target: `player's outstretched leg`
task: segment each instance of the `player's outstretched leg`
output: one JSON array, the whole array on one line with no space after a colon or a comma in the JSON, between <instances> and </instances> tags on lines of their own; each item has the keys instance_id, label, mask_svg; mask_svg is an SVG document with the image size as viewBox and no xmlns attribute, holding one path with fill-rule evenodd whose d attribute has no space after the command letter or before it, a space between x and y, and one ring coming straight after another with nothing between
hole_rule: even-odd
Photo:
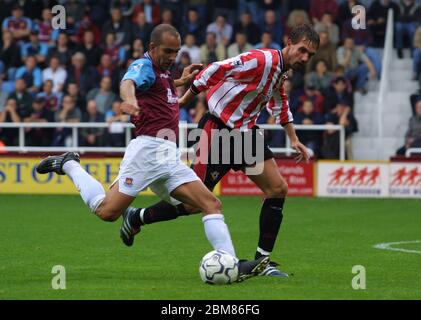
<instances>
[{"instance_id":1,"label":"player's outstretched leg","mask_svg":"<svg viewBox=\"0 0 421 320\"><path fill-rule=\"evenodd\" d=\"M39 174L44 174L52 172L54 172L60 175L65 175L65 172L63 170L63 165L68 161L73 160L79 163L80 163L80 157L78 153L74 152L67 152L63 154L58 156L50 156L44 159L37 165L36 170Z\"/></svg>"},{"instance_id":2,"label":"player's outstretched leg","mask_svg":"<svg viewBox=\"0 0 421 320\"><path fill-rule=\"evenodd\" d=\"M120 237L125 245L128 246L132 246L134 242L134 236L141 231L141 224L136 224L132 221L136 219L135 214L136 216L138 209L133 207L128 207L123 214L123 220L122 224L120 228ZM144 210L146 209L142 209L140 210Z\"/></svg>"}]
</instances>

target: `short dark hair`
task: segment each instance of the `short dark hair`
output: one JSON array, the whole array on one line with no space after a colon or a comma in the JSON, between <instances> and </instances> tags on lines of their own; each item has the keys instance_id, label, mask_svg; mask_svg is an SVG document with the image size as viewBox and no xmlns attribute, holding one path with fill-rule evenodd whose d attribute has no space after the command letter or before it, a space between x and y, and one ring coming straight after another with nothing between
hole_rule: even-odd
<instances>
[{"instance_id":1,"label":"short dark hair","mask_svg":"<svg viewBox=\"0 0 421 320\"><path fill-rule=\"evenodd\" d=\"M306 24L302 24L293 28L289 36L292 42L292 44L296 44L302 40L305 39L316 46L317 49L319 46L320 39L318 34L310 25Z\"/></svg>"},{"instance_id":2,"label":"short dark hair","mask_svg":"<svg viewBox=\"0 0 421 320\"><path fill-rule=\"evenodd\" d=\"M162 35L167 32L176 37L180 37L180 35L176 28L169 24L159 24L152 30L150 38L150 42L156 43L154 44L156 45L160 45L162 41Z\"/></svg>"}]
</instances>

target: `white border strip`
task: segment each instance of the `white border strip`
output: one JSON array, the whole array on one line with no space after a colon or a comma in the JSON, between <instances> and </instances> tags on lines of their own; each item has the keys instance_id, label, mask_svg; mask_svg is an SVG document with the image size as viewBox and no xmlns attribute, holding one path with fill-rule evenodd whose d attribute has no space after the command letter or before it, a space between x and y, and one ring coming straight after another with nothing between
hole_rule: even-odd
<instances>
[{"instance_id":1,"label":"white border strip","mask_svg":"<svg viewBox=\"0 0 421 320\"><path fill-rule=\"evenodd\" d=\"M390 246L395 245L412 243L421 243L421 240L414 240L412 241L404 241L396 242L382 243L374 245L373 247L377 249L387 250L403 252L408 253L414 253L421 254L421 251L415 250L411 250L400 248L394 248Z\"/></svg>"}]
</instances>

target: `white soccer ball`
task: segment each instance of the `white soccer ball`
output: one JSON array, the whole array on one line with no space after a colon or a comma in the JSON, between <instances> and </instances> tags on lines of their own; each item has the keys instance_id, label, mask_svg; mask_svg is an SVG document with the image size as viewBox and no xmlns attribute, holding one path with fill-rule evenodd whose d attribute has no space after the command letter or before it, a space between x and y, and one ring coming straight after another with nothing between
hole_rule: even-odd
<instances>
[{"instance_id":1,"label":"white soccer ball","mask_svg":"<svg viewBox=\"0 0 421 320\"><path fill-rule=\"evenodd\" d=\"M223 250L215 250L206 254L202 259L200 263L199 271L201 278L205 283L212 284L229 284L236 281L238 277L238 266L239 260L227 252Z\"/></svg>"}]
</instances>

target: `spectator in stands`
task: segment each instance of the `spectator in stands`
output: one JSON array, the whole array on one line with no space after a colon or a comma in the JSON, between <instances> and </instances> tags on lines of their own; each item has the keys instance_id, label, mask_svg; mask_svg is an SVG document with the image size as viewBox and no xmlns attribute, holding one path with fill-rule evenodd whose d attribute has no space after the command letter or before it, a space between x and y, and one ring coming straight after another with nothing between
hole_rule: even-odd
<instances>
[{"instance_id":1,"label":"spectator in stands","mask_svg":"<svg viewBox=\"0 0 421 320\"><path fill-rule=\"evenodd\" d=\"M80 109L76 107L76 103L72 97L68 95L64 95L62 103L62 107L55 113L55 122L72 123L76 123L80 122L82 115ZM72 132L71 128L62 128L58 127L55 131L52 144L54 146L72 146L72 140L71 138Z\"/></svg>"},{"instance_id":2,"label":"spectator in stands","mask_svg":"<svg viewBox=\"0 0 421 320\"><path fill-rule=\"evenodd\" d=\"M326 62L322 59L318 61L317 60L315 71L309 73L305 76L306 80L306 85L310 85L311 84L320 92L324 95L325 95L333 79L333 73L329 71L328 71Z\"/></svg>"},{"instance_id":3,"label":"spectator in stands","mask_svg":"<svg viewBox=\"0 0 421 320\"><path fill-rule=\"evenodd\" d=\"M171 12L172 18L172 25L179 29L182 16L185 11L185 0L160 0L161 9L164 11L167 10Z\"/></svg>"},{"instance_id":4,"label":"spectator in stands","mask_svg":"<svg viewBox=\"0 0 421 320\"><path fill-rule=\"evenodd\" d=\"M247 36L248 42L252 44L253 45L257 44L260 40L261 35L261 31L257 24L254 23L252 19L252 14L248 11L246 11L241 14L240 19L235 25L234 23L233 32L234 35L238 33L238 32L242 32L246 34Z\"/></svg>"},{"instance_id":5,"label":"spectator in stands","mask_svg":"<svg viewBox=\"0 0 421 320\"><path fill-rule=\"evenodd\" d=\"M81 142L81 146L97 147L103 145L104 129L102 128L83 128L80 130ZM102 112L98 111L97 106L95 100L88 100L86 113L82 114L82 122L104 122L105 120L104 114Z\"/></svg>"},{"instance_id":6,"label":"spectator in stands","mask_svg":"<svg viewBox=\"0 0 421 320\"><path fill-rule=\"evenodd\" d=\"M266 10L264 14L264 20L262 26L262 31L270 33L272 36L273 41L279 44L282 42L283 32L281 21L278 19L274 10Z\"/></svg>"},{"instance_id":7,"label":"spectator in stands","mask_svg":"<svg viewBox=\"0 0 421 320\"><path fill-rule=\"evenodd\" d=\"M192 63L200 63L200 49L195 43L195 36L192 34L186 34L185 38L184 39L184 43L181 47L177 57L176 59L176 63L180 62L181 55L183 52L187 52L189 56Z\"/></svg>"},{"instance_id":8,"label":"spectator in stands","mask_svg":"<svg viewBox=\"0 0 421 320\"><path fill-rule=\"evenodd\" d=\"M237 20L238 15L237 11L238 7L238 0L232 0L228 1L224 0L213 0L213 17L214 19L221 15L225 17L226 21L230 22L231 23L235 23Z\"/></svg>"},{"instance_id":9,"label":"spectator in stands","mask_svg":"<svg viewBox=\"0 0 421 320\"><path fill-rule=\"evenodd\" d=\"M363 4L359 1L355 0L344 0L346 1L342 1L339 5L337 19L338 23L342 23L345 21L352 19L354 15L352 12L354 6L361 5ZM358 29L360 30L356 30L356 31L360 31L364 29Z\"/></svg>"},{"instance_id":10,"label":"spectator in stands","mask_svg":"<svg viewBox=\"0 0 421 320\"><path fill-rule=\"evenodd\" d=\"M421 148L421 98L415 103L415 115L412 116L409 121L408 129L405 135L405 145L397 150L397 155L405 155L407 149L412 148Z\"/></svg>"},{"instance_id":11,"label":"spectator in stands","mask_svg":"<svg viewBox=\"0 0 421 320\"><path fill-rule=\"evenodd\" d=\"M331 14L332 16L332 21L336 21L338 12L338 5L336 1L337 0L311 0L310 12L310 16L313 23L315 24L321 21L323 14L327 12Z\"/></svg>"},{"instance_id":12,"label":"spectator in stands","mask_svg":"<svg viewBox=\"0 0 421 320\"><path fill-rule=\"evenodd\" d=\"M77 84L73 82L69 82L66 87L66 94L70 96L75 102L76 104L76 108L80 109L81 111L85 111L86 109L86 101L85 97L80 94L80 92L79 88ZM62 102L61 104L58 106L62 106Z\"/></svg>"},{"instance_id":13,"label":"spectator in stands","mask_svg":"<svg viewBox=\"0 0 421 320\"><path fill-rule=\"evenodd\" d=\"M346 101L350 106L352 110L353 108L354 101L352 93L347 91L347 82L345 78L340 76L335 79L332 84L325 96L324 107L324 112L331 112L335 108L339 101Z\"/></svg>"},{"instance_id":14,"label":"spectator in stands","mask_svg":"<svg viewBox=\"0 0 421 320\"><path fill-rule=\"evenodd\" d=\"M33 97L27 90L26 87L26 82L22 79L17 79L15 82L15 92L13 92L9 95L9 99L13 99L17 101L17 107L19 111L19 114L23 115L30 111L32 105Z\"/></svg>"},{"instance_id":15,"label":"spectator in stands","mask_svg":"<svg viewBox=\"0 0 421 320\"><path fill-rule=\"evenodd\" d=\"M60 65L68 67L70 64L71 58L73 54L73 50L70 48L68 35L66 33L62 32L63 33L60 33L57 39L57 43L56 46L50 48L49 51L47 60L49 60L51 56L58 56L58 57L60 61Z\"/></svg>"},{"instance_id":16,"label":"spectator in stands","mask_svg":"<svg viewBox=\"0 0 421 320\"><path fill-rule=\"evenodd\" d=\"M41 70L37 65L36 57L30 54L25 61L25 65L17 69L15 75L16 79L23 79L25 82L29 92L35 94L40 90L42 83L42 74Z\"/></svg>"},{"instance_id":17,"label":"spectator in stands","mask_svg":"<svg viewBox=\"0 0 421 320\"><path fill-rule=\"evenodd\" d=\"M134 9L133 11L132 22L135 23L137 18L138 13L145 13L146 21L148 23L155 26L159 24L160 22L161 16L160 11L160 5L153 0L143 0L142 3L137 4Z\"/></svg>"},{"instance_id":18,"label":"spectator in stands","mask_svg":"<svg viewBox=\"0 0 421 320\"><path fill-rule=\"evenodd\" d=\"M326 124L338 124L344 126L345 130L345 140L346 160L353 160L352 149L352 134L358 131L358 126L357 121L352 113L350 105L347 101L339 101L335 108L331 110L331 112L326 114ZM325 159L339 159L340 144L340 136L339 131L335 130L325 130L324 142L322 148L322 154Z\"/></svg>"},{"instance_id":19,"label":"spectator in stands","mask_svg":"<svg viewBox=\"0 0 421 320\"><path fill-rule=\"evenodd\" d=\"M58 93L63 91L63 88L67 78L67 71L61 66L60 65L60 61L58 57L53 55L50 59L49 63L49 67L43 70L42 74L42 78L43 82L47 80L52 80L53 82L53 91L54 93Z\"/></svg>"},{"instance_id":20,"label":"spectator in stands","mask_svg":"<svg viewBox=\"0 0 421 320\"><path fill-rule=\"evenodd\" d=\"M128 21L124 20L122 14L120 7L112 7L110 11L111 13L111 20L108 20L104 25L102 30L102 34L107 36L111 33L115 35L114 43L116 46L124 48L126 50L130 50L131 36L131 27Z\"/></svg>"},{"instance_id":21,"label":"spectator in stands","mask_svg":"<svg viewBox=\"0 0 421 320\"><path fill-rule=\"evenodd\" d=\"M205 97L204 93L200 93L197 97L197 101L194 110L193 119L193 123L199 123L200 120L203 116L208 110L208 107L206 101L206 97Z\"/></svg>"},{"instance_id":22,"label":"spectator in stands","mask_svg":"<svg viewBox=\"0 0 421 320\"><path fill-rule=\"evenodd\" d=\"M135 1L127 0L112 0L111 3L111 7L117 6L120 7L122 14L125 19L127 19L131 17L134 11L135 5L138 1L134 0Z\"/></svg>"},{"instance_id":23,"label":"spectator in stands","mask_svg":"<svg viewBox=\"0 0 421 320\"><path fill-rule=\"evenodd\" d=\"M108 111L105 115L106 121L109 125L108 130L106 137L106 145L110 147L126 147L125 136L125 129L122 124L129 122L130 117L122 112L120 108L121 102L117 99L112 105L112 109Z\"/></svg>"},{"instance_id":24,"label":"spectator in stands","mask_svg":"<svg viewBox=\"0 0 421 320\"><path fill-rule=\"evenodd\" d=\"M373 45L376 47L383 47L384 45L385 36L388 10L391 9L394 11L394 17L398 17L399 11L398 5L391 0L375 0L371 4L367 13L367 26L371 32L373 36Z\"/></svg>"},{"instance_id":25,"label":"spectator in stands","mask_svg":"<svg viewBox=\"0 0 421 320\"><path fill-rule=\"evenodd\" d=\"M187 13L187 19L184 20L182 24L180 31L181 35L184 37L188 34L193 34L195 37L198 45L202 45L205 41L204 37L205 31L205 26L199 16L199 14L196 8L190 7Z\"/></svg>"},{"instance_id":26,"label":"spectator in stands","mask_svg":"<svg viewBox=\"0 0 421 320\"><path fill-rule=\"evenodd\" d=\"M290 12L287 19L285 33L284 37L289 35L293 28L298 25L305 24L310 24L310 21L307 12L303 10L295 10L291 12Z\"/></svg>"},{"instance_id":27,"label":"spectator in stands","mask_svg":"<svg viewBox=\"0 0 421 320\"><path fill-rule=\"evenodd\" d=\"M102 48L97 44L95 42L95 37L93 31L89 30L86 30L83 34L83 41L77 48L77 52L81 52L85 55L86 59L86 65L92 67L93 67L97 66L101 56L103 52Z\"/></svg>"},{"instance_id":28,"label":"spectator in stands","mask_svg":"<svg viewBox=\"0 0 421 320\"><path fill-rule=\"evenodd\" d=\"M208 25L206 30L207 34L212 33L214 33L216 37L216 43L221 44L226 47L229 43L231 39L233 31L231 24L227 22L227 19L225 15L220 14L216 18L216 20Z\"/></svg>"},{"instance_id":29,"label":"spectator in stands","mask_svg":"<svg viewBox=\"0 0 421 320\"><path fill-rule=\"evenodd\" d=\"M164 9L162 12L161 17L161 22L159 23L165 24L169 24L173 26L177 29L178 29L178 26L174 20L172 11L168 9Z\"/></svg>"},{"instance_id":30,"label":"spectator in stands","mask_svg":"<svg viewBox=\"0 0 421 320\"><path fill-rule=\"evenodd\" d=\"M64 5L66 12L66 27L65 31L69 36L72 42L77 42L78 38L77 37L77 30L79 23L85 15L85 7L84 3L80 0L67 0Z\"/></svg>"},{"instance_id":31,"label":"spectator in stands","mask_svg":"<svg viewBox=\"0 0 421 320\"><path fill-rule=\"evenodd\" d=\"M340 39L339 38L339 27L334 23L332 18L332 14L328 12L325 12L322 16L321 20L315 24L314 29L319 33L323 31L327 33L329 37L330 42L336 47Z\"/></svg>"},{"instance_id":32,"label":"spectator in stands","mask_svg":"<svg viewBox=\"0 0 421 320\"><path fill-rule=\"evenodd\" d=\"M120 65L114 65L110 55L108 54L103 54L101 57L100 63L97 68L97 70L99 77L105 77L105 76L109 77L113 77L115 68L116 68Z\"/></svg>"},{"instance_id":33,"label":"spectator in stands","mask_svg":"<svg viewBox=\"0 0 421 320\"><path fill-rule=\"evenodd\" d=\"M402 50L404 47L404 35L407 35L410 40L409 46L410 46L412 50L412 40L414 37L418 22L420 18L421 10L419 4L414 2L416 0L400 0L398 5L399 11L399 15L395 19L395 45L397 49L397 53L399 58L403 58L403 54Z\"/></svg>"},{"instance_id":34,"label":"spectator in stands","mask_svg":"<svg viewBox=\"0 0 421 320\"><path fill-rule=\"evenodd\" d=\"M253 21L256 25L261 23L261 15L259 3L261 1L257 0L239 0L238 10L240 15L240 19L241 21L241 16L245 13L249 13ZM253 15L250 14L253 13Z\"/></svg>"},{"instance_id":35,"label":"spectator in stands","mask_svg":"<svg viewBox=\"0 0 421 320\"><path fill-rule=\"evenodd\" d=\"M225 59L226 57L225 48L223 44L216 41L216 37L215 33L211 32L210 32L206 34L206 42L200 48L200 59L203 64L207 65L216 61L220 61Z\"/></svg>"},{"instance_id":36,"label":"spectator in stands","mask_svg":"<svg viewBox=\"0 0 421 320\"><path fill-rule=\"evenodd\" d=\"M45 108L44 106L44 102L42 98L35 98L32 105L32 108L28 116L23 119L24 122L38 123L53 122L54 120L54 112ZM26 145L33 146L49 146L51 142L51 138L54 131L50 128L25 128L25 137Z\"/></svg>"},{"instance_id":37,"label":"spectator in stands","mask_svg":"<svg viewBox=\"0 0 421 320\"><path fill-rule=\"evenodd\" d=\"M253 49L252 45L251 44L247 42L247 36L246 34L242 32L238 32L235 36L235 42L228 46L227 51L227 57L230 58Z\"/></svg>"},{"instance_id":38,"label":"spectator in stands","mask_svg":"<svg viewBox=\"0 0 421 320\"><path fill-rule=\"evenodd\" d=\"M267 32L263 32L261 36L261 42L255 45L254 48L256 49L265 48L269 48L279 50L281 50L281 47L277 43L273 41L271 33Z\"/></svg>"},{"instance_id":39,"label":"spectator in stands","mask_svg":"<svg viewBox=\"0 0 421 320\"><path fill-rule=\"evenodd\" d=\"M134 24L132 26L132 32L134 36L135 40L137 38L141 39L144 45L147 46L149 43L150 37L153 27L154 26L146 21L146 17L144 12L139 12L136 19Z\"/></svg>"},{"instance_id":40,"label":"spectator in stands","mask_svg":"<svg viewBox=\"0 0 421 320\"><path fill-rule=\"evenodd\" d=\"M25 60L28 55L33 55L36 57L37 63L41 66L43 66L46 61L47 55L48 55L49 45L45 43L41 43L39 40L39 35L38 31L34 30L32 30L29 37L30 41L25 43L21 43L21 55L22 61L26 61Z\"/></svg>"},{"instance_id":41,"label":"spectator in stands","mask_svg":"<svg viewBox=\"0 0 421 320\"><path fill-rule=\"evenodd\" d=\"M34 27L33 22L30 18L24 16L23 8L19 4L15 4L12 9L12 16L5 19L2 24L2 30L9 30L12 34L13 40L18 42L23 41L27 41L29 37L31 31Z\"/></svg>"},{"instance_id":42,"label":"spectator in stands","mask_svg":"<svg viewBox=\"0 0 421 320\"><path fill-rule=\"evenodd\" d=\"M132 45L131 48L131 52L129 53L129 57L135 59L135 60L140 58L144 55L145 49L142 40L139 38L138 38L134 40ZM181 52L181 49L180 50Z\"/></svg>"},{"instance_id":43,"label":"spectator in stands","mask_svg":"<svg viewBox=\"0 0 421 320\"><path fill-rule=\"evenodd\" d=\"M325 60L328 71L334 71L337 64L337 60L336 47L329 41L329 37L327 32L319 32L320 44L319 48L315 54L311 59L307 65L307 72L314 70L318 61Z\"/></svg>"},{"instance_id":44,"label":"spectator in stands","mask_svg":"<svg viewBox=\"0 0 421 320\"><path fill-rule=\"evenodd\" d=\"M294 118L294 124L312 125L323 124L324 122L324 118L322 114L314 111L314 107L311 100L306 100L303 104L301 111L296 114ZM322 131L316 130L298 130L297 134L301 142L313 151L318 157L320 156L322 141Z\"/></svg>"},{"instance_id":45,"label":"spectator in stands","mask_svg":"<svg viewBox=\"0 0 421 320\"><path fill-rule=\"evenodd\" d=\"M53 90L53 81L51 80L45 80L43 84L43 90L37 94L36 99L40 100L41 98L44 109L52 112L56 112L61 104L61 101L62 93L54 93Z\"/></svg>"},{"instance_id":46,"label":"spectator in stands","mask_svg":"<svg viewBox=\"0 0 421 320\"><path fill-rule=\"evenodd\" d=\"M86 59L84 54L80 52L76 52L72 57L72 62L71 66L67 70L68 77L67 78L67 83L72 82L76 83L78 85L80 93L83 97L91 89L93 88L98 81L99 78L98 73L95 68L87 66L85 65Z\"/></svg>"},{"instance_id":47,"label":"spectator in stands","mask_svg":"<svg viewBox=\"0 0 421 320\"><path fill-rule=\"evenodd\" d=\"M314 109L314 111L323 114L324 112L323 105L324 107L324 98L321 94L317 89L315 84L313 83L308 83L305 87L305 89L304 94L300 96L299 101L300 99L300 105L298 109L298 113L302 111L302 107L305 101L311 101L313 105Z\"/></svg>"},{"instance_id":48,"label":"spectator in stands","mask_svg":"<svg viewBox=\"0 0 421 320\"><path fill-rule=\"evenodd\" d=\"M115 34L113 33L109 33L105 35L105 44L103 49L103 53L108 55L111 57L112 63L117 65L120 66L124 64L125 58L126 56L126 52L125 48L120 45L117 44Z\"/></svg>"},{"instance_id":49,"label":"spectator in stands","mask_svg":"<svg viewBox=\"0 0 421 320\"><path fill-rule=\"evenodd\" d=\"M36 25L36 29L39 33L39 42L49 45L47 46L51 46L55 45L55 41L57 40L59 33L59 29L54 29L52 26L52 13L50 8L44 8L42 11L42 21L37 22Z\"/></svg>"},{"instance_id":50,"label":"spectator in stands","mask_svg":"<svg viewBox=\"0 0 421 320\"><path fill-rule=\"evenodd\" d=\"M105 76L101 79L99 88L95 88L89 91L86 97L86 100L89 101L91 100L95 102L97 110L102 114L104 114L111 109L112 103L117 99L117 95L111 91L111 87L112 83L110 76Z\"/></svg>"},{"instance_id":51,"label":"spectator in stands","mask_svg":"<svg viewBox=\"0 0 421 320\"><path fill-rule=\"evenodd\" d=\"M18 45L13 41L13 37L11 31L7 30L3 30L2 35L2 41L0 44L0 62L2 62L4 66L4 73L6 74L6 78L11 81L14 81L15 73L17 68L21 66L20 50Z\"/></svg>"},{"instance_id":52,"label":"spectator in stands","mask_svg":"<svg viewBox=\"0 0 421 320\"><path fill-rule=\"evenodd\" d=\"M89 16L90 15L85 15L80 24L76 32L77 42L79 45L86 44L84 45L89 44L89 46L94 43L95 47L99 45L101 41L101 32L99 28L92 22ZM87 43L86 38L86 33L90 33L89 41Z\"/></svg>"},{"instance_id":53,"label":"spectator in stands","mask_svg":"<svg viewBox=\"0 0 421 320\"><path fill-rule=\"evenodd\" d=\"M344 40L344 45L338 48L337 53L337 62L345 67L346 76L353 81L355 81L355 86L356 90L363 94L367 93L366 85L369 74L371 79L376 79L377 75L376 69L370 60L360 49L355 47L353 38L348 38Z\"/></svg>"},{"instance_id":54,"label":"spectator in stands","mask_svg":"<svg viewBox=\"0 0 421 320\"><path fill-rule=\"evenodd\" d=\"M288 97L290 110L293 115L295 115L300 104L300 100L299 99L301 95L302 91L295 89L292 83L291 79L287 78L284 82L284 87L285 93Z\"/></svg>"},{"instance_id":55,"label":"spectator in stands","mask_svg":"<svg viewBox=\"0 0 421 320\"><path fill-rule=\"evenodd\" d=\"M3 110L4 111L0 111L0 123L20 123L22 119L28 115L30 111L25 109L20 109L16 100L10 97L6 102L6 104ZM19 135L19 128L0 128L0 140L7 146L14 146L18 145Z\"/></svg>"}]
</instances>

